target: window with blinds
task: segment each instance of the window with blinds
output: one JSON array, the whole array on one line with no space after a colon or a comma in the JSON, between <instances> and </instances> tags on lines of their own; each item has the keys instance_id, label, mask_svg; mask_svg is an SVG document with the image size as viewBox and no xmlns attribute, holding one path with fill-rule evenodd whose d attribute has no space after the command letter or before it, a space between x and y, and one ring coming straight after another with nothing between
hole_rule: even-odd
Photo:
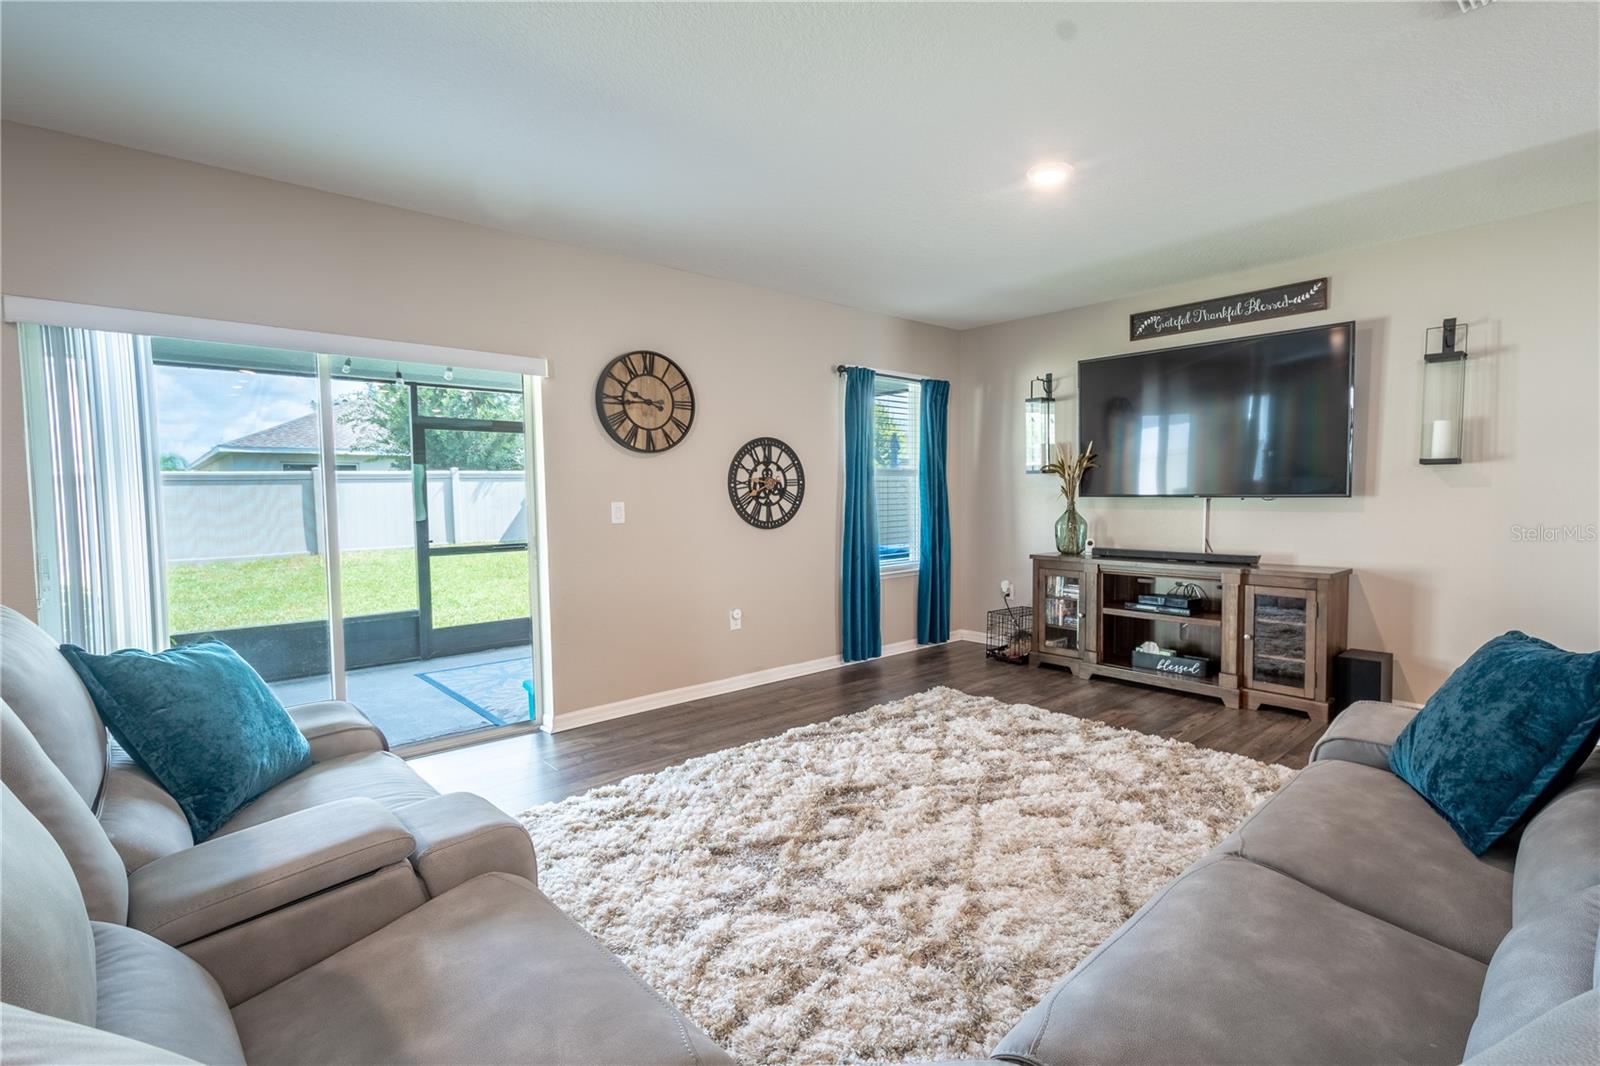
<instances>
[{"instance_id":1,"label":"window with blinds","mask_svg":"<svg viewBox=\"0 0 1600 1066\"><path fill-rule=\"evenodd\" d=\"M918 475L920 451L920 381L878 374L875 381L873 450L880 565L884 572L915 569L919 562L920 517Z\"/></svg>"}]
</instances>

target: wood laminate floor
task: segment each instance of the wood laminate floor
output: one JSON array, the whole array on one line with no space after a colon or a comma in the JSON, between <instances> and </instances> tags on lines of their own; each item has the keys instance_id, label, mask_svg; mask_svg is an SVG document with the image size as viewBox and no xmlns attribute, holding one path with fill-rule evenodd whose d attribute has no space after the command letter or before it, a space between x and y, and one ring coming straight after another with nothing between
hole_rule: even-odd
<instances>
[{"instance_id":1,"label":"wood laminate floor","mask_svg":"<svg viewBox=\"0 0 1600 1066\"><path fill-rule=\"evenodd\" d=\"M956 642L553 734L536 733L482 743L414 759L411 764L438 789L477 792L510 813L712 752L942 685L1012 703L1023 703L1294 767L1302 767L1322 727L1293 712L1229 710L1217 701L1104 679L1078 680L1063 670L1012 666L987 659L980 644Z\"/></svg>"}]
</instances>

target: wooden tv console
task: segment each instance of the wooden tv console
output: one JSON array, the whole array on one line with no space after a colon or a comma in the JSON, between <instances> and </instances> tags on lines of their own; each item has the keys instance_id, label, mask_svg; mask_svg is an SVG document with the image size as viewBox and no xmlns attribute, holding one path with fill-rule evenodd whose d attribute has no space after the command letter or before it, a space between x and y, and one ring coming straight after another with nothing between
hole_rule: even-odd
<instances>
[{"instance_id":1,"label":"wooden tv console","mask_svg":"<svg viewBox=\"0 0 1600 1066\"><path fill-rule=\"evenodd\" d=\"M1251 567L1102 560L1053 554L1033 554L1034 577L1032 665L1068 667L1077 678L1105 676L1215 697L1232 708L1271 706L1299 711L1324 724L1332 717L1331 660L1345 648L1350 569L1264 564ZM1209 659L1215 671L1203 678L1173 676L1133 667L1132 650L1148 639L1165 648ZM1201 612L1190 616L1154 614L1126 608L1141 593L1166 593L1183 582L1198 586L1206 598Z\"/></svg>"}]
</instances>

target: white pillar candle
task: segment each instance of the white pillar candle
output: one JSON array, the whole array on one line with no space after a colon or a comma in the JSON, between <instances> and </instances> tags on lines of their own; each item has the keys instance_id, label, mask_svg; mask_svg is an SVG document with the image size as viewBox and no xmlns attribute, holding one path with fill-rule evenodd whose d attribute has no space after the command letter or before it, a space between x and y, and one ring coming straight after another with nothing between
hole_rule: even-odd
<instances>
[{"instance_id":1,"label":"white pillar candle","mask_svg":"<svg viewBox=\"0 0 1600 1066\"><path fill-rule=\"evenodd\" d=\"M1430 458L1440 458L1451 457L1455 436L1455 422L1450 419L1436 419L1432 422Z\"/></svg>"}]
</instances>

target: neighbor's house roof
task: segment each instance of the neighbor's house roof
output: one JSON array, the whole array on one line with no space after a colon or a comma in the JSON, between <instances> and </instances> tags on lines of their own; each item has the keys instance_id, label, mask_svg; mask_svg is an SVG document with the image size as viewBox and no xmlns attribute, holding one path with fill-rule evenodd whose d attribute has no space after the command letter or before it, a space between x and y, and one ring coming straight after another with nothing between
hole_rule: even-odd
<instances>
[{"instance_id":1,"label":"neighbor's house roof","mask_svg":"<svg viewBox=\"0 0 1600 1066\"><path fill-rule=\"evenodd\" d=\"M192 465L197 468L223 455L240 453L255 454L293 454L316 453L320 450L319 415L312 413L215 445ZM336 408L334 431L335 451L337 455L382 457L402 454L384 448L384 436L380 428L369 422L343 417L345 412Z\"/></svg>"}]
</instances>

